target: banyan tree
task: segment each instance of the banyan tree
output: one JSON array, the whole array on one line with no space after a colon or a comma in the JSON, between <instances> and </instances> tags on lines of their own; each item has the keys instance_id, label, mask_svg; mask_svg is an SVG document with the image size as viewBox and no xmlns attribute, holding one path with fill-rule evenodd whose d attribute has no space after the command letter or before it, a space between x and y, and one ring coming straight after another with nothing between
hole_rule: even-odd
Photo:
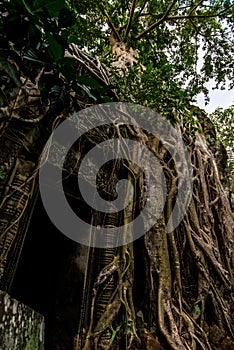
<instances>
[{"instance_id":1,"label":"banyan tree","mask_svg":"<svg viewBox=\"0 0 234 350\"><path fill-rule=\"evenodd\" d=\"M189 94L181 88L179 98L172 94L179 86L170 82L169 93L160 98L147 97L155 78L145 75L156 63L149 56L153 66L147 68L138 51L132 48L127 40L131 27L137 41L150 34L170 15L173 22L173 8L178 1L165 1L164 17L157 25L152 25L147 16L147 9L153 13L150 4L156 9L157 2L132 2L129 12L129 20L120 32L108 13L108 6L100 5L99 11L111 29L109 44L112 49L111 65L104 64L106 57L84 53L82 41L72 39L76 30L76 16L88 21L83 9L64 1L47 3L42 1L5 2L1 23L3 30L1 57L0 178L1 207L0 218L0 289L44 317L45 326L44 343L45 349L63 350L120 349L190 349L195 350L228 349L234 346L233 312L234 222L229 196L230 180L228 176L227 154L223 146L216 139L216 131L207 114L189 101ZM85 183L92 189L91 176L96 173L95 191L108 203L118 198L118 183L125 178L131 186L131 199L122 210L115 212L98 211L86 202L77 183L77 175L87 153L104 141L128 139L149 151L139 157L150 170L150 184L141 164L137 164L126 157L109 159L99 169L95 158L83 170ZM70 239L53 224L47 212L40 193L39 174L48 165L51 172L62 171L62 189L72 211L93 229L105 228L104 245L83 244L77 239ZM49 139L56 129L72 116L76 115L78 124L83 110L90 127L70 146L61 170L61 159L64 155L63 145L70 142L70 133L61 135L62 141ZM134 221L146 207L150 192L153 210L160 203L162 208L154 225L148 227L146 220L138 221L138 227L130 226L121 244L113 244L115 229ZM18 332L13 333L14 338L10 344L0 335L0 349L42 349L42 330L37 341L25 343L27 336L17 344ZM157 123L157 135L140 125L134 113L136 103L140 111L144 111L140 105L149 106L153 117L151 124ZM190 29L196 31L200 2L186 2ZM92 111L108 108L114 103L115 109L108 109L109 122L92 128L97 116ZM14 315L18 313L12 305L12 318L4 322L4 301L0 316L0 333L15 323ZM135 34L134 19L140 10L148 19L140 24L141 32ZM181 188L180 178L187 168L187 161L190 165L187 175L191 187ZM47 189L55 195L54 205L56 210L56 184L48 178ZM122 80L139 88L139 93L129 93L130 85L117 86ZM187 156L182 158L178 146L178 139L183 141ZM95 18L91 9L94 4L90 1L88 8L91 29ZM168 80L159 81L160 87L155 84L160 96ZM41 324L41 317L30 314L25 323L32 319ZM19 23L19 33L13 33L11 23ZM94 239L91 232L77 232L78 236L82 235ZM150 156L156 159L160 168L153 168ZM141 232L136 239L131 239L136 229ZM182 4L178 16L185 16ZM181 222L175 225L176 218L174 208ZM133 145L133 152L137 157L138 147ZM71 34L62 29L72 27ZM218 10L229 11L230 5ZM78 22L82 38L82 25ZM169 64L165 61L165 66L169 71ZM160 29L156 34L160 40ZM133 102L126 105L123 101Z\"/></svg>"}]
</instances>

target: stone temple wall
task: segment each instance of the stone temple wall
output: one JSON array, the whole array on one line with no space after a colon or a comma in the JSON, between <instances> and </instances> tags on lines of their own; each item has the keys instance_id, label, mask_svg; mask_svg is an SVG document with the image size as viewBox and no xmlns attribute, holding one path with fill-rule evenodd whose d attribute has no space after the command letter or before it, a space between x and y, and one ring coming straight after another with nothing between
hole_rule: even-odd
<instances>
[{"instance_id":1,"label":"stone temple wall","mask_svg":"<svg viewBox=\"0 0 234 350\"><path fill-rule=\"evenodd\" d=\"M44 320L43 316L31 309L27 306L12 298L4 292L0 291L0 350L44 350Z\"/></svg>"}]
</instances>

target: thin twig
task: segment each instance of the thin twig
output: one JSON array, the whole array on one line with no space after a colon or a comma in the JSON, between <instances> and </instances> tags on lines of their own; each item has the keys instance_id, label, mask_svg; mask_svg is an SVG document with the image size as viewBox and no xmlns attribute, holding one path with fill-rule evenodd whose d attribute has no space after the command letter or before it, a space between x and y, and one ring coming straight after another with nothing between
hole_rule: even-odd
<instances>
[{"instance_id":1,"label":"thin twig","mask_svg":"<svg viewBox=\"0 0 234 350\"><path fill-rule=\"evenodd\" d=\"M168 16L167 19L170 20L175 20L188 19L193 18L191 19L198 18L210 18L219 17L223 14L221 13L215 13L217 14L212 14L196 15L186 15L172 16Z\"/></svg>"},{"instance_id":2,"label":"thin twig","mask_svg":"<svg viewBox=\"0 0 234 350\"><path fill-rule=\"evenodd\" d=\"M194 7L192 7L188 14L189 17L200 5L204 0L200 0Z\"/></svg>"}]
</instances>

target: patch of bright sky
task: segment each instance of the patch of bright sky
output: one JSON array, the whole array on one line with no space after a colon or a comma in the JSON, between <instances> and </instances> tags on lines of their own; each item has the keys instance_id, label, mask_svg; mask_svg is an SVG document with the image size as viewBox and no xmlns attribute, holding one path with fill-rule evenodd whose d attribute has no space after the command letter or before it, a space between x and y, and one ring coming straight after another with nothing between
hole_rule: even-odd
<instances>
[{"instance_id":1,"label":"patch of bright sky","mask_svg":"<svg viewBox=\"0 0 234 350\"><path fill-rule=\"evenodd\" d=\"M207 89L208 87L210 100L206 105L205 99L203 93L198 94L197 99L197 103L199 107L203 109L208 113L213 113L216 109L220 107L225 109L229 107L234 104L234 89L228 90L228 88L224 89L226 90L217 89L213 90L212 89L216 84L215 82L212 78L206 85ZM199 57L197 65L198 70L202 68L203 63L203 59L204 53L201 48L198 51L198 57ZM226 80L226 86L228 87L230 81Z\"/></svg>"},{"instance_id":2,"label":"patch of bright sky","mask_svg":"<svg viewBox=\"0 0 234 350\"><path fill-rule=\"evenodd\" d=\"M210 101L206 106L204 96L202 93L198 95L197 99L197 103L199 107L203 109L208 113L213 113L216 108L220 107L225 109L234 104L234 93L233 89L231 90L222 90L218 89L212 90L212 87L216 84L212 81L206 84L206 85L209 91L210 99Z\"/></svg>"}]
</instances>

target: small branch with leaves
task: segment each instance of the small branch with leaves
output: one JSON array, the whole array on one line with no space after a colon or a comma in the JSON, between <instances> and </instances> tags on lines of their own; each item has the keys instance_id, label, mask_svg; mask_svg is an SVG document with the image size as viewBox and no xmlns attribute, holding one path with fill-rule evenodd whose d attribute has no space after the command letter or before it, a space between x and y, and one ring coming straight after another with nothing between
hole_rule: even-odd
<instances>
[{"instance_id":1,"label":"small branch with leaves","mask_svg":"<svg viewBox=\"0 0 234 350\"><path fill-rule=\"evenodd\" d=\"M138 40L140 39L156 28L158 26L166 20L169 14L175 5L177 1L178 0L174 0L170 5L164 14L159 20L155 22L151 25L136 36L135 39Z\"/></svg>"},{"instance_id":2,"label":"small branch with leaves","mask_svg":"<svg viewBox=\"0 0 234 350\"><path fill-rule=\"evenodd\" d=\"M153 31L153 30L164 22L169 20L172 21L182 20L186 20L201 19L215 18L222 17L226 14L228 10L232 9L234 5L233 4L226 8L216 13L210 13L212 12L198 14L194 14L194 12L198 9L200 5L202 5L203 0L201 0L196 4L192 7L190 9L187 14L175 15L169 15L172 11L177 1L175 0L170 4L170 5L167 10L160 19L153 23L147 28L137 35L136 35L135 39L137 40L141 39L147 35L149 33ZM141 14L144 15L149 15L149 13L147 14Z\"/></svg>"}]
</instances>

